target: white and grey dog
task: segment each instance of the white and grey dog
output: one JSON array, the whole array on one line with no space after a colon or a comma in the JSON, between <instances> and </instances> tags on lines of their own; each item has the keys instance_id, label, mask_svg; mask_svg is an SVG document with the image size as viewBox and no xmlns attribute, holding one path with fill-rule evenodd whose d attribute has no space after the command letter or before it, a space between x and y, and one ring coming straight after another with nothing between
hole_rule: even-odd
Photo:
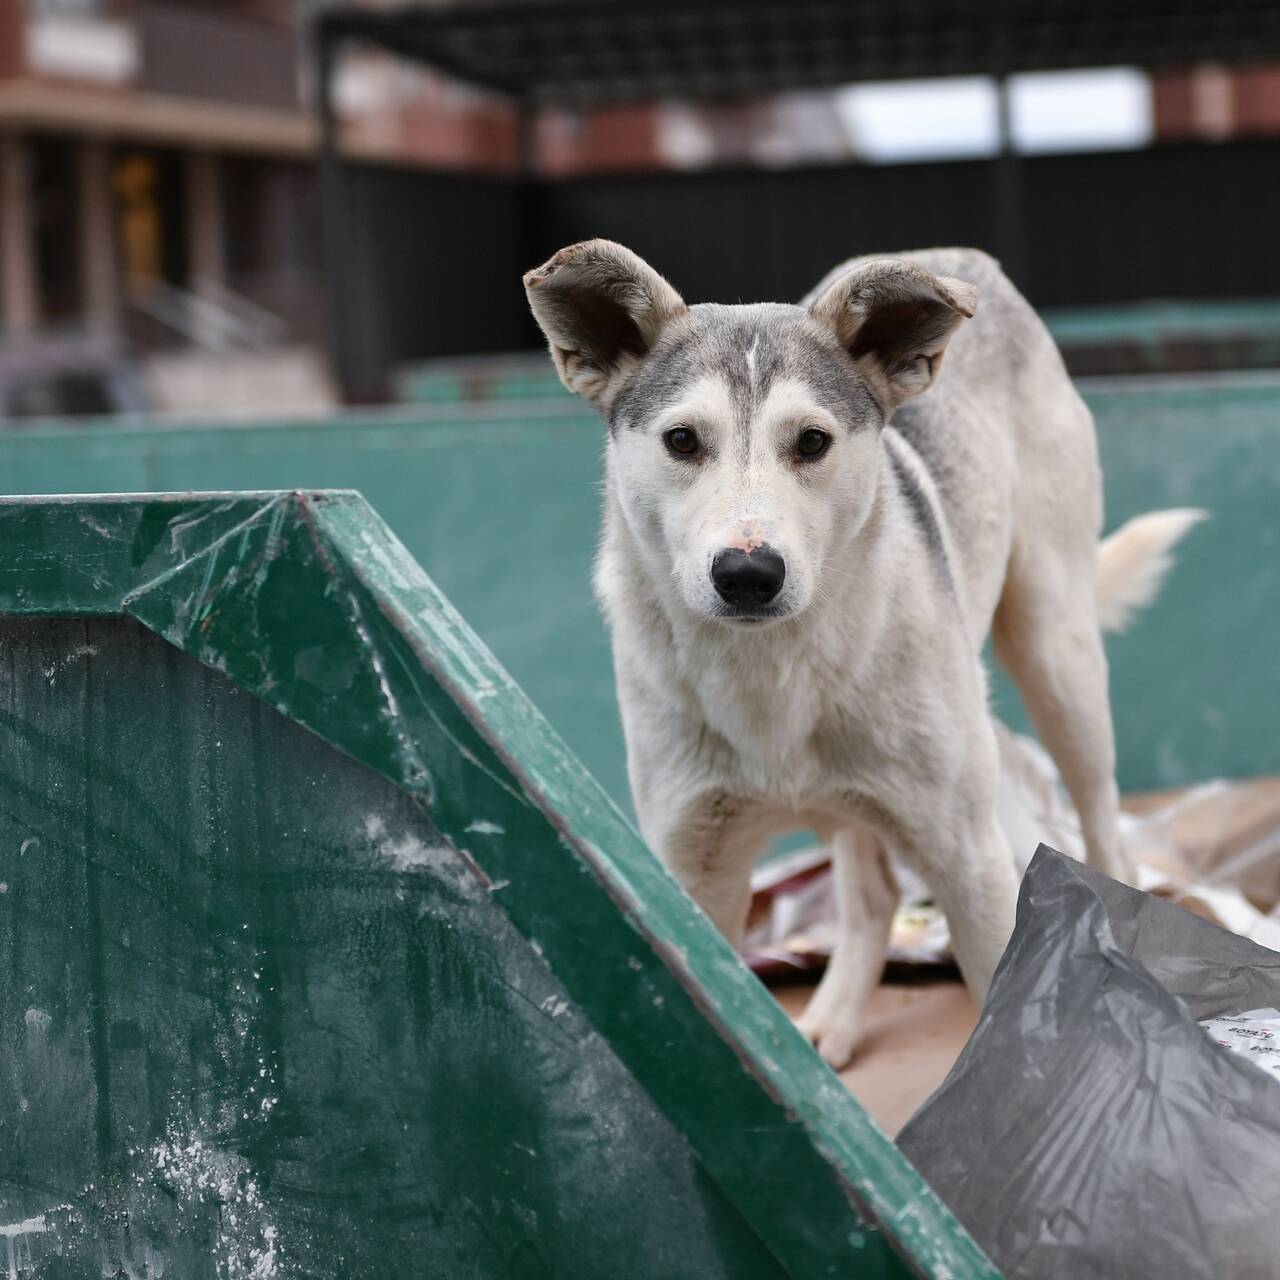
<instances>
[{"instance_id":1,"label":"white and grey dog","mask_svg":"<svg viewBox=\"0 0 1280 1280\"><path fill-rule=\"evenodd\" d=\"M800 305L686 305L670 284L624 246L597 239L566 248L524 278L529 299L565 385L597 407L609 426L605 520L595 584L610 625L633 796L644 837L724 934L736 944L745 924L751 867L773 833L807 827L832 844L841 916L840 944L801 1024L828 1062L840 1067L854 1052L866 1000L879 978L898 893L885 851L891 848L922 872L948 919L960 970L980 1003L1012 929L1018 879L996 815L998 759L980 650L989 633L1077 807L1091 865L1116 878L1131 875L1118 835L1113 739L1101 626L1150 597L1173 544L1198 514L1178 511L1142 518L1099 549L1101 483L1093 425L1047 330L991 257L971 249L941 249L853 261L833 271Z\"/></svg>"}]
</instances>

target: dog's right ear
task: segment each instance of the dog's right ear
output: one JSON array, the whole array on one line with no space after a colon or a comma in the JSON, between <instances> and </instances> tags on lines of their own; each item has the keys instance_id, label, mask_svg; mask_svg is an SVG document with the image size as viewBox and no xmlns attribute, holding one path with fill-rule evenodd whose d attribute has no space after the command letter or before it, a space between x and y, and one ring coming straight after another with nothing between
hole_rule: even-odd
<instances>
[{"instance_id":1,"label":"dog's right ear","mask_svg":"<svg viewBox=\"0 0 1280 1280\"><path fill-rule=\"evenodd\" d=\"M553 359L564 385L605 411L635 364L648 352L664 326L687 310L684 302L676 291L644 261L620 244L597 238L569 246L523 277L532 312L548 341Z\"/></svg>"},{"instance_id":2,"label":"dog's right ear","mask_svg":"<svg viewBox=\"0 0 1280 1280\"><path fill-rule=\"evenodd\" d=\"M867 259L842 272L807 305L814 318L829 326L876 390L888 414L906 400L927 390L937 377L946 346L959 326L973 315L980 295L973 284L949 277L933 275L918 266L899 259Z\"/></svg>"}]
</instances>

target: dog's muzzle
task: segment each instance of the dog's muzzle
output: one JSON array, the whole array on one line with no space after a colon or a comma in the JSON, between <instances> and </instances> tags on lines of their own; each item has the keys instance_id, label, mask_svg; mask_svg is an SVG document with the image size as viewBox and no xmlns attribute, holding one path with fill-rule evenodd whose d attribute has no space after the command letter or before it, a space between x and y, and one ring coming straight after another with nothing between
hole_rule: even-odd
<instances>
[{"instance_id":1,"label":"dog's muzzle","mask_svg":"<svg viewBox=\"0 0 1280 1280\"><path fill-rule=\"evenodd\" d=\"M782 557L766 544L749 552L733 548L718 551L712 562L710 574L715 589L720 597L735 613L748 616L768 606L781 591L786 575L786 565Z\"/></svg>"}]
</instances>

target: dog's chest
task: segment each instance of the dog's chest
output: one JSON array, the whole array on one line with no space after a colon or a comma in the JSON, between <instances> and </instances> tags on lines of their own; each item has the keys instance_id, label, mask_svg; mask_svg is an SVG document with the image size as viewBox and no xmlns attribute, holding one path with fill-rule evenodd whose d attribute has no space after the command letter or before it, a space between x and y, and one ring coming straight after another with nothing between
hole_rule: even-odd
<instances>
[{"instance_id":1,"label":"dog's chest","mask_svg":"<svg viewBox=\"0 0 1280 1280\"><path fill-rule=\"evenodd\" d=\"M736 782L760 795L767 795L789 803L798 803L828 789L832 762L822 747L822 721L834 700L842 700L849 692L825 660L809 651L764 653L756 652L746 661L731 655L701 665L689 675L703 720L727 749Z\"/></svg>"}]
</instances>

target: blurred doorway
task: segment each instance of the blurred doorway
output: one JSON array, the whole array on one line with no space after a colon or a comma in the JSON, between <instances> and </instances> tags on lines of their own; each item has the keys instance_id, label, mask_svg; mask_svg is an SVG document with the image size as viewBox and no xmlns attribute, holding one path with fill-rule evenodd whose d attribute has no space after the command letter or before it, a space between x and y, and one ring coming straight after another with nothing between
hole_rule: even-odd
<instances>
[{"instance_id":1,"label":"blurred doorway","mask_svg":"<svg viewBox=\"0 0 1280 1280\"><path fill-rule=\"evenodd\" d=\"M188 278L186 191L180 154L171 151L133 148L119 152L111 165L122 275L127 298L132 302L144 301L163 286L186 287Z\"/></svg>"}]
</instances>

